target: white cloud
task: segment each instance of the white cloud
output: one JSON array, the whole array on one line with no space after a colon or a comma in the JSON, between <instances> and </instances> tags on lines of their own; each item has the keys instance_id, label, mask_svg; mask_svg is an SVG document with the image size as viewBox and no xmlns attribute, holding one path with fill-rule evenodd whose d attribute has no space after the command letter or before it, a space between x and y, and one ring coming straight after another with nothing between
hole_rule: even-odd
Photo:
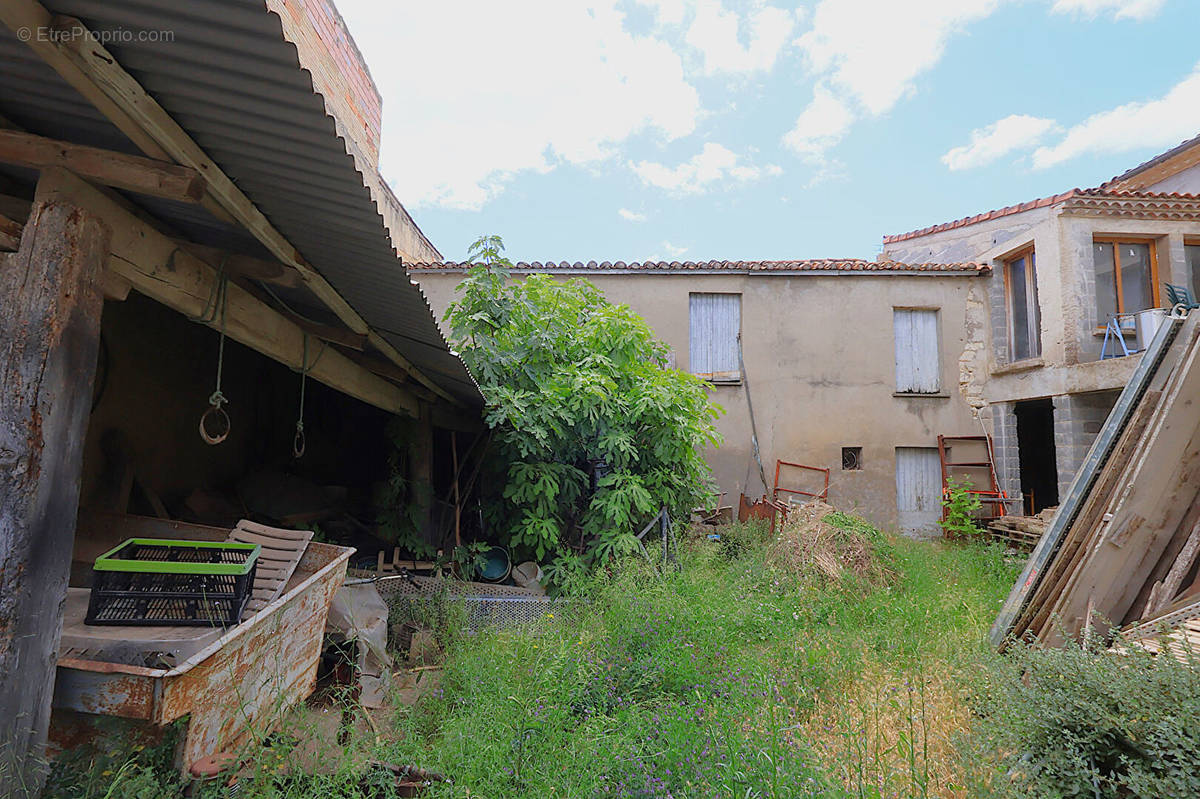
<instances>
[{"instance_id":1,"label":"white cloud","mask_svg":"<svg viewBox=\"0 0 1200 799\"><path fill-rule=\"evenodd\" d=\"M614 155L626 138L646 130L668 141L693 133L700 110L699 95L686 79L680 54L662 38L629 34L616 0L597 0L586 5L555 0L529 0L518 14L506 3L457 0L381 4L370 0L340 0L338 5L385 99L381 167L401 199L408 205L478 209L520 171L546 172L563 163L589 164Z\"/></svg>"},{"instance_id":2,"label":"white cloud","mask_svg":"<svg viewBox=\"0 0 1200 799\"><path fill-rule=\"evenodd\" d=\"M638 4L653 9L656 19L660 24L671 25L677 25L683 22L688 6L687 0L637 0Z\"/></svg>"},{"instance_id":3,"label":"white cloud","mask_svg":"<svg viewBox=\"0 0 1200 799\"><path fill-rule=\"evenodd\" d=\"M1157 14L1165 4L1165 0L1055 0L1052 11L1059 13L1071 13L1092 18L1104 13L1112 13L1115 19L1126 19L1145 20Z\"/></svg>"},{"instance_id":4,"label":"white cloud","mask_svg":"<svg viewBox=\"0 0 1200 799\"><path fill-rule=\"evenodd\" d=\"M908 0L904 2L879 2L875 0L821 0L815 9L812 27L795 41L804 55L808 69L817 79L813 100L800 114L794 127L784 138L785 145L814 162L823 162L827 150L838 143L859 117L884 115L901 99L915 90L915 79L938 63L949 39L972 23L989 16L1004 0Z\"/></svg>"},{"instance_id":5,"label":"white cloud","mask_svg":"<svg viewBox=\"0 0 1200 799\"><path fill-rule=\"evenodd\" d=\"M686 42L702 53L705 74L765 71L772 69L780 52L788 41L801 12L794 12L771 6L761 6L750 11L744 18L735 12L725 9L719 0L700 0L696 6L696 12L686 35Z\"/></svg>"},{"instance_id":6,"label":"white cloud","mask_svg":"<svg viewBox=\"0 0 1200 799\"><path fill-rule=\"evenodd\" d=\"M819 82L814 91L813 101L800 113L793 127L784 137L784 144L795 152L811 161L820 162L824 160L824 153L841 141L854 122L854 113L825 85Z\"/></svg>"},{"instance_id":7,"label":"white cloud","mask_svg":"<svg viewBox=\"0 0 1200 799\"><path fill-rule=\"evenodd\" d=\"M1033 166L1039 169L1051 167L1086 154L1108 154L1153 147L1166 148L1192 137L1200 130L1200 62L1191 73L1160 98L1143 102L1132 102L1095 114L1069 129L1061 140L1055 144L1038 148L1033 154Z\"/></svg>"},{"instance_id":8,"label":"white cloud","mask_svg":"<svg viewBox=\"0 0 1200 799\"><path fill-rule=\"evenodd\" d=\"M647 218L645 214L636 212L625 208L620 208L617 212L621 218L627 221L640 223L646 221Z\"/></svg>"},{"instance_id":9,"label":"white cloud","mask_svg":"<svg viewBox=\"0 0 1200 799\"><path fill-rule=\"evenodd\" d=\"M1012 152L1027 149L1041 142L1050 133L1059 128L1055 120L1027 115L1011 115L987 126L971 131L969 144L953 148L943 155L941 160L952 171L975 168L989 164Z\"/></svg>"},{"instance_id":10,"label":"white cloud","mask_svg":"<svg viewBox=\"0 0 1200 799\"><path fill-rule=\"evenodd\" d=\"M674 245L668 241L665 241L661 244L671 258L677 258L683 255L688 251L688 247L684 246L678 246Z\"/></svg>"},{"instance_id":11,"label":"white cloud","mask_svg":"<svg viewBox=\"0 0 1200 799\"><path fill-rule=\"evenodd\" d=\"M699 194L718 183L730 179L744 182L756 180L762 177L779 175L783 171L776 165L769 165L761 168L744 162L737 154L720 144L708 141L701 151L688 160L673 167L657 162L645 161L631 163L631 168L643 183L678 194Z\"/></svg>"}]
</instances>

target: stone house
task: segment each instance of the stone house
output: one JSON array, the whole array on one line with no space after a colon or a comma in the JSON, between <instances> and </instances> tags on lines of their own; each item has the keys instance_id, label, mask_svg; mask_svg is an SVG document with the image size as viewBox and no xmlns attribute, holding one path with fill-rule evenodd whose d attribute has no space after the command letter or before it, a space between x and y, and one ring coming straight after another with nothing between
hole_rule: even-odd
<instances>
[{"instance_id":1,"label":"stone house","mask_svg":"<svg viewBox=\"0 0 1200 799\"><path fill-rule=\"evenodd\" d=\"M999 480L1010 496L1022 496L1027 512L1055 505L1064 494L1164 312L1138 313L1167 307L1166 284L1187 287L1195 297L1200 277L1200 196L1190 193L1200 190L1200 136L1093 189L1074 190L920 230L884 237L883 257L902 261L955 262L969 259L991 267L983 279L988 306L989 338L982 395L990 410Z\"/></svg>"},{"instance_id":2,"label":"stone house","mask_svg":"<svg viewBox=\"0 0 1200 799\"><path fill-rule=\"evenodd\" d=\"M632 306L676 353L676 364L711 381L714 401L727 411L718 424L725 442L707 455L727 504L762 491L751 449L751 400L767 479L771 484L777 459L830 469L829 499L884 526L915 534L936 532L941 480L938 436L991 435L997 482L1009 498L1008 512L1035 512L1059 502L1154 330L1155 316L1136 313L1166 306L1164 283L1200 289L1200 197L1185 192L1200 190L1200 136L1096 188L1069 192L886 238L878 261L834 260L678 263L520 263L513 277L537 272L592 280L612 301ZM420 263L409 266L440 320L467 268L463 263ZM953 461L988 459L974 444L961 443ZM987 470L970 474L979 487L989 488ZM1119 335L1103 336L1110 317ZM746 380L737 361L739 334Z\"/></svg>"},{"instance_id":3,"label":"stone house","mask_svg":"<svg viewBox=\"0 0 1200 799\"><path fill-rule=\"evenodd\" d=\"M538 271L566 279L584 277L603 291L610 301L628 305L648 321L658 337L672 348L677 367L701 375L712 384L712 400L726 411L717 423L724 443L707 454L725 503L736 506L739 494L762 495L762 485L752 449L752 415L768 487L774 487L776 460L829 469L829 499L841 508L854 509L880 524L922 535L936 534L942 488L937 436L982 434L975 411L981 404L986 338L986 267L970 262L929 264L831 260L680 263L520 263L513 270L514 280ZM440 320L468 266L463 263L428 263L408 266ZM780 485L820 493L825 475L784 466L780 473Z\"/></svg>"}]
</instances>

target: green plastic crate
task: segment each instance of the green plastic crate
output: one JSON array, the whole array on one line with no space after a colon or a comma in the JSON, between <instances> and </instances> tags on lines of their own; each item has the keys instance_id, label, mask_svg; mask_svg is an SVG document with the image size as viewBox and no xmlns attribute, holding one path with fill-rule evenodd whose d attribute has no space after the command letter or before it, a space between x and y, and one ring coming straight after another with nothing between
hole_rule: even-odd
<instances>
[{"instance_id":1,"label":"green plastic crate","mask_svg":"<svg viewBox=\"0 0 1200 799\"><path fill-rule=\"evenodd\" d=\"M239 623L252 592L260 545L243 543L134 538L129 539L98 558L94 565L93 582L86 623L100 625L142 625L230 626Z\"/></svg>"}]
</instances>

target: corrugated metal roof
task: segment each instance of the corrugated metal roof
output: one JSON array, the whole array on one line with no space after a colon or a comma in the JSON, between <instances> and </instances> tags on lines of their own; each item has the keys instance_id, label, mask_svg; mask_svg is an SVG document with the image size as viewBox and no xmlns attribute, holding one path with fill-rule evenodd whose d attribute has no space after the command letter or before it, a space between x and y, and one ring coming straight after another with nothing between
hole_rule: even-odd
<instances>
[{"instance_id":1,"label":"corrugated metal roof","mask_svg":"<svg viewBox=\"0 0 1200 799\"><path fill-rule=\"evenodd\" d=\"M78 17L94 32L113 34L120 30L172 31L173 41L112 41L106 45L120 63L193 138L277 228L366 321L426 375L461 400L478 405L483 400L461 361L449 351L420 288L412 284L395 254L378 208L306 71L301 68L295 47L284 40L280 20L259 0L51 0L45 5L54 13ZM133 153L138 149L7 29L0 30L0 112L29 131L56 138ZM200 242L260 256L264 251L249 235L192 207L138 197L137 201L158 217Z\"/></svg>"}]
</instances>

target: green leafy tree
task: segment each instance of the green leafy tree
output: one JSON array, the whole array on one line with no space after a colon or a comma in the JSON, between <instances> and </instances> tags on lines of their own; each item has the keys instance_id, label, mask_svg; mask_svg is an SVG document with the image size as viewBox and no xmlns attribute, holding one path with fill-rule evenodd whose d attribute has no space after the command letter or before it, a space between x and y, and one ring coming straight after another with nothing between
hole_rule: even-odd
<instances>
[{"instance_id":1,"label":"green leafy tree","mask_svg":"<svg viewBox=\"0 0 1200 799\"><path fill-rule=\"evenodd\" d=\"M627 306L610 304L596 287L582 279L559 282L545 275L532 275L520 282L512 282L500 237L481 237L470 249L471 268L447 314L455 345L480 386L487 403L486 422L493 430L488 519L515 550L543 559L554 554L600 562L638 549L635 533L664 506L678 519L709 499L714 481L700 451L720 440L713 423L720 411L710 402L704 381L666 366L669 349L654 338L649 326ZM603 463L607 470L592 484L593 464ZM560 562L555 570L570 571L573 567Z\"/></svg>"}]
</instances>

